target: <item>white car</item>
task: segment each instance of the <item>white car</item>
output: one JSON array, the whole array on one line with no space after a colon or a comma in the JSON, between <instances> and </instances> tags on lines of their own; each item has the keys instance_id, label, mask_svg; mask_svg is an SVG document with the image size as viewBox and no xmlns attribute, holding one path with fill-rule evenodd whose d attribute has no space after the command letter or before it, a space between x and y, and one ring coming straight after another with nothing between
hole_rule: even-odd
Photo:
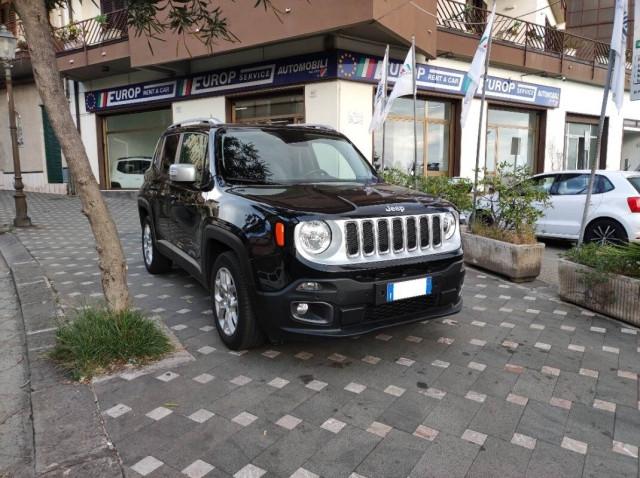
<instances>
[{"instance_id":1,"label":"white car","mask_svg":"<svg viewBox=\"0 0 640 478\"><path fill-rule=\"evenodd\" d=\"M139 189L143 183L145 171L151 166L151 157L138 156L136 157L121 157L112 163L110 178L111 188L116 189Z\"/></svg>"},{"instance_id":2,"label":"white car","mask_svg":"<svg viewBox=\"0 0 640 478\"><path fill-rule=\"evenodd\" d=\"M640 242L640 172L599 170L596 174L589 210L584 240L604 243L611 242L625 242L629 241ZM534 179L538 186L550 193L550 207L544 207L544 214L536 224L536 235L543 237L577 240L579 236L582 217L584 209L590 171L586 170L562 171L535 175Z\"/></svg>"}]
</instances>

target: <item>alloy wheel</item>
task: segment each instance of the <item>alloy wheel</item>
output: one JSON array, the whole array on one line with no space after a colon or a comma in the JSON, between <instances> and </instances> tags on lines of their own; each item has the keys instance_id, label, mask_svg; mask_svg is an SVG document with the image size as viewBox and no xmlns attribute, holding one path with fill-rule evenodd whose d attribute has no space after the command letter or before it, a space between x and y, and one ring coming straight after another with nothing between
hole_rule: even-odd
<instances>
[{"instance_id":1,"label":"alloy wheel","mask_svg":"<svg viewBox=\"0 0 640 478\"><path fill-rule=\"evenodd\" d=\"M235 333L238 323L238 296L234 280L230 271L225 267L221 267L217 270L214 286L214 300L217 319L221 329L226 336L231 336Z\"/></svg>"},{"instance_id":2,"label":"alloy wheel","mask_svg":"<svg viewBox=\"0 0 640 478\"><path fill-rule=\"evenodd\" d=\"M615 227L610 224L601 224L594 227L592 234L593 238L593 242L603 245L612 244L616 244L620 242L618 238L617 231Z\"/></svg>"},{"instance_id":3,"label":"alloy wheel","mask_svg":"<svg viewBox=\"0 0 640 478\"><path fill-rule=\"evenodd\" d=\"M143 232L143 251L145 262L148 265L152 264L153 258L153 240L150 226L149 224L145 224Z\"/></svg>"}]
</instances>

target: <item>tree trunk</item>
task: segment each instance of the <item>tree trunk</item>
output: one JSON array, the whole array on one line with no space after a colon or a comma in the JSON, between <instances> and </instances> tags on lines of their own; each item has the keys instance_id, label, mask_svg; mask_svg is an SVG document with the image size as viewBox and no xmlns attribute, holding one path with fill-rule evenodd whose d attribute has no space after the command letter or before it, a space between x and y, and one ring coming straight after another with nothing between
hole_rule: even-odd
<instances>
[{"instance_id":1,"label":"tree trunk","mask_svg":"<svg viewBox=\"0 0 640 478\"><path fill-rule=\"evenodd\" d=\"M64 91L61 77L57 66L52 33L44 0L14 0L13 4L22 22L28 45L36 85L54 131L60 143L82 204L82 211L87 217L95 239L101 273L101 280L107 306L111 311L120 311L129 307L129 293L127 283L127 266L115 224L104 200L92 171L80 134L74 124Z\"/></svg>"}]
</instances>

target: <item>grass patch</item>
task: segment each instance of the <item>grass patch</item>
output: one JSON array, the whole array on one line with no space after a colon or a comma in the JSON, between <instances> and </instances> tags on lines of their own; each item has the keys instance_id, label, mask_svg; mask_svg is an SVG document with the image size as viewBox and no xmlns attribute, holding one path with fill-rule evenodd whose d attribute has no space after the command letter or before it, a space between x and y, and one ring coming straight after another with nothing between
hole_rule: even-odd
<instances>
[{"instance_id":1,"label":"grass patch","mask_svg":"<svg viewBox=\"0 0 640 478\"><path fill-rule=\"evenodd\" d=\"M523 228L519 231L499 228L494 226L483 224L479 220L470 227L470 232L477 235L513 244L520 245L528 244L529 245L538 243L534 232L532 228Z\"/></svg>"},{"instance_id":2,"label":"grass patch","mask_svg":"<svg viewBox=\"0 0 640 478\"><path fill-rule=\"evenodd\" d=\"M565 258L573 262L590 267L600 272L618 274L640 279L640 243L631 243L618 246L606 245L604 246L593 243L589 244L585 244L580 248L574 248L570 250L565 254Z\"/></svg>"},{"instance_id":3,"label":"grass patch","mask_svg":"<svg viewBox=\"0 0 640 478\"><path fill-rule=\"evenodd\" d=\"M61 323L56 333L56 344L49 356L77 380L88 380L97 374L114 371L128 364L140 365L160 358L172 350L169 339L155 323L144 317L141 312L129 310L115 314L104 308L85 308L78 311L72 320Z\"/></svg>"}]
</instances>

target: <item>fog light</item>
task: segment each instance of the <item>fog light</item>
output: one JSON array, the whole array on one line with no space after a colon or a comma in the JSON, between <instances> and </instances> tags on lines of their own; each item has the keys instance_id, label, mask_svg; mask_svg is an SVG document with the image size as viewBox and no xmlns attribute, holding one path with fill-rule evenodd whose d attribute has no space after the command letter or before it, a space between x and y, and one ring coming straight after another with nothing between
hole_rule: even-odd
<instances>
[{"instance_id":1,"label":"fog light","mask_svg":"<svg viewBox=\"0 0 640 478\"><path fill-rule=\"evenodd\" d=\"M322 287L321 287L320 283L316 282L303 282L298 286L297 290L302 291L316 292L321 290Z\"/></svg>"},{"instance_id":2,"label":"fog light","mask_svg":"<svg viewBox=\"0 0 640 478\"><path fill-rule=\"evenodd\" d=\"M320 325L330 324L333 319L333 306L325 302L292 302L290 305L291 314L293 319L301 322Z\"/></svg>"}]
</instances>

